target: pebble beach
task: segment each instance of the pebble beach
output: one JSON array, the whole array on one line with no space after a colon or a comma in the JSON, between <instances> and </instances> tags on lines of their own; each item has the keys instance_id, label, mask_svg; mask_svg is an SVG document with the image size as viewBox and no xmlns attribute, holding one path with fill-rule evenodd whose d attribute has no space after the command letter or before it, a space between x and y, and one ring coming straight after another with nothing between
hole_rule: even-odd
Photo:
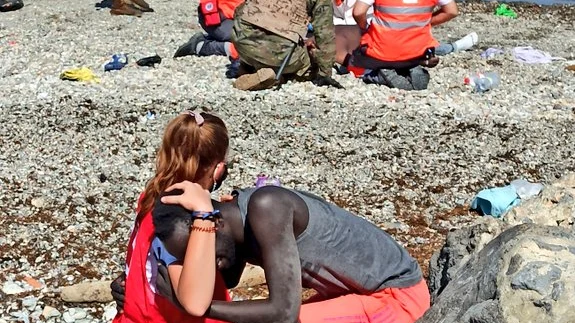
<instances>
[{"instance_id":1,"label":"pebble beach","mask_svg":"<svg viewBox=\"0 0 575 323\"><path fill-rule=\"evenodd\" d=\"M476 30L481 42L472 50L442 57L439 66L430 70L431 80L428 90L411 92L364 84L350 75L334 76L347 89L319 88L310 83L288 83L279 91L241 92L225 76L225 57L188 57L172 59L174 51L199 29L196 13L197 1L171 0L148 0L155 11L142 17L110 16L108 8L98 8L96 1L62 0L28 0L22 9L0 15L0 322L108 322L114 314L114 304L96 303L71 304L59 300L61 287L87 281L113 279L122 271L125 248L133 220L136 199L154 173L154 158L166 123L185 109L215 113L227 123L231 136L230 175L219 192L252 185L259 172L279 176L284 186L310 191L351 210L391 232L415 254L423 267L431 252L439 247L446 231L462 225L475 216L467 211L471 198L482 188L502 186L519 177L545 184L575 169L575 72L565 68L575 63L575 7L512 5L519 18L494 16L495 3L460 3L460 16L432 31L439 41L452 41ZM496 71L501 77L501 86L484 93L475 93L462 82L470 73ZM558 58L548 64L526 64L515 61L511 50L518 46L531 46ZM73 82L59 79L63 70L87 66L99 80L95 82ZM103 65L116 53L127 53L130 63L120 71L104 72ZM164 60L156 68L136 66L135 60L157 54ZM504 53L487 60L479 55L489 47L502 49ZM53 316L41 315L48 306Z\"/></svg>"}]
</instances>

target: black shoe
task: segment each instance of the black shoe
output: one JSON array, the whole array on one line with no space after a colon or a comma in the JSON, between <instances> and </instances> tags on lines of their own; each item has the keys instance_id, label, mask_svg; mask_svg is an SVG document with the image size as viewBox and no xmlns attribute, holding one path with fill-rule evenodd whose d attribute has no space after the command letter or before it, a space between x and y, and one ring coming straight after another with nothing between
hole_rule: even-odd
<instances>
[{"instance_id":1,"label":"black shoe","mask_svg":"<svg viewBox=\"0 0 575 323\"><path fill-rule=\"evenodd\" d=\"M199 32L192 36L188 42L178 48L173 57L175 58L180 57L193 55L197 55L196 49L198 44L201 42L205 41L205 35L201 32Z\"/></svg>"},{"instance_id":2,"label":"black shoe","mask_svg":"<svg viewBox=\"0 0 575 323\"><path fill-rule=\"evenodd\" d=\"M350 71L345 66L337 64L334 64L333 68L335 69L337 74L340 75L346 75L350 73Z\"/></svg>"},{"instance_id":3,"label":"black shoe","mask_svg":"<svg viewBox=\"0 0 575 323\"><path fill-rule=\"evenodd\" d=\"M238 59L234 60L232 60L230 64L227 67L226 74L225 72L226 77L230 79L234 79L238 77L241 63L240 65L240 60Z\"/></svg>"}]
</instances>

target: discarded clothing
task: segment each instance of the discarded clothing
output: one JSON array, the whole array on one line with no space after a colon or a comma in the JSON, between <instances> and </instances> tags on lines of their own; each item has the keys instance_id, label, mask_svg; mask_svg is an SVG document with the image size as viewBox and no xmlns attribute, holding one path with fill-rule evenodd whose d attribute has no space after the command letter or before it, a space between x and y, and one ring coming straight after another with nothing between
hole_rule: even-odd
<instances>
[{"instance_id":1,"label":"discarded clothing","mask_svg":"<svg viewBox=\"0 0 575 323\"><path fill-rule=\"evenodd\" d=\"M481 57L485 59L489 59L495 57L496 55L503 54L504 52L503 50L496 48L489 48L482 53L481 52Z\"/></svg>"},{"instance_id":2,"label":"discarded clothing","mask_svg":"<svg viewBox=\"0 0 575 323\"><path fill-rule=\"evenodd\" d=\"M518 179L511 182L510 185L514 187L518 196L523 200L525 200L535 196L539 194L544 187L541 183L531 183L523 179Z\"/></svg>"},{"instance_id":3,"label":"discarded clothing","mask_svg":"<svg viewBox=\"0 0 575 323\"><path fill-rule=\"evenodd\" d=\"M511 185L507 186L498 188L485 189L479 192L473 200L471 204L471 209L477 210L481 215L489 215L498 218L521 201L515 187Z\"/></svg>"},{"instance_id":4,"label":"discarded clothing","mask_svg":"<svg viewBox=\"0 0 575 323\"><path fill-rule=\"evenodd\" d=\"M155 67L156 64L160 64L162 62L162 58L160 56L156 54L156 55L148 57L142 58L135 63L139 66L142 66Z\"/></svg>"},{"instance_id":5,"label":"discarded clothing","mask_svg":"<svg viewBox=\"0 0 575 323\"><path fill-rule=\"evenodd\" d=\"M83 68L79 68L67 70L62 73L61 72L60 78L63 80L77 81L81 81L90 82L88 81L100 82L100 79L96 77L96 75L89 69L85 67L81 67Z\"/></svg>"},{"instance_id":6,"label":"discarded clothing","mask_svg":"<svg viewBox=\"0 0 575 323\"><path fill-rule=\"evenodd\" d=\"M516 60L523 63L532 64L550 63L555 60L564 60L560 57L552 57L550 54L540 50L535 49L529 46L527 47L515 47L513 50L513 54Z\"/></svg>"},{"instance_id":7,"label":"discarded clothing","mask_svg":"<svg viewBox=\"0 0 575 323\"><path fill-rule=\"evenodd\" d=\"M112 56L112 60L105 64L104 69L106 71L117 70L121 70L122 68L128 64L128 59L126 55L122 54L116 54Z\"/></svg>"},{"instance_id":8,"label":"discarded clothing","mask_svg":"<svg viewBox=\"0 0 575 323\"><path fill-rule=\"evenodd\" d=\"M501 4L496 8L495 15L500 16L504 16L512 18L517 18L517 15L512 8L505 4Z\"/></svg>"}]
</instances>

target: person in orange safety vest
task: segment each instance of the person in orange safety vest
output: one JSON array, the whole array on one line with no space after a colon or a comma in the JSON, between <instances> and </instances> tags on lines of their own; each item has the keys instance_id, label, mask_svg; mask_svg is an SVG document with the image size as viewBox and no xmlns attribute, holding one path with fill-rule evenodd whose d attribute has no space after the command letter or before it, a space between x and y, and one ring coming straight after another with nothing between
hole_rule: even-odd
<instances>
[{"instance_id":1,"label":"person in orange safety vest","mask_svg":"<svg viewBox=\"0 0 575 323\"><path fill-rule=\"evenodd\" d=\"M238 59L238 55L232 43L230 42L233 25L234 12L237 6L243 3L244 0L200 0L198 8L198 19L200 24L204 31L194 34L187 43L179 47L173 58L191 55L203 56L220 55L229 57L232 63Z\"/></svg>"},{"instance_id":2,"label":"person in orange safety vest","mask_svg":"<svg viewBox=\"0 0 575 323\"><path fill-rule=\"evenodd\" d=\"M456 17L458 13L457 6L454 0L358 0L353 9L353 16L362 32L361 44L353 53L340 55L336 60L355 74L362 74L365 83L372 83L409 90L419 90L427 88L429 81L429 73L420 66L434 67L439 62L435 55L435 49L439 44L432 35L431 26L443 23ZM371 6L374 10L373 15L369 25L366 15ZM440 6L439 10L434 12L435 6Z\"/></svg>"}]
</instances>

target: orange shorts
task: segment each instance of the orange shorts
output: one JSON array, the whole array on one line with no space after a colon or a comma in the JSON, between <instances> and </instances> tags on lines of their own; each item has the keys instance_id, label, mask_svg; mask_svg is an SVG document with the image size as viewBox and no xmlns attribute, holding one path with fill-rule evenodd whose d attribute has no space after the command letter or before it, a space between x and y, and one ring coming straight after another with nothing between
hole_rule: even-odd
<instances>
[{"instance_id":1,"label":"orange shorts","mask_svg":"<svg viewBox=\"0 0 575 323\"><path fill-rule=\"evenodd\" d=\"M407 288L387 288L378 292L368 295L362 295L352 294L324 301L302 305L300 312L300 319L301 323L324 323L328 322L335 323L412 323L421 317L430 306L430 295L424 279L415 285Z\"/></svg>"}]
</instances>

